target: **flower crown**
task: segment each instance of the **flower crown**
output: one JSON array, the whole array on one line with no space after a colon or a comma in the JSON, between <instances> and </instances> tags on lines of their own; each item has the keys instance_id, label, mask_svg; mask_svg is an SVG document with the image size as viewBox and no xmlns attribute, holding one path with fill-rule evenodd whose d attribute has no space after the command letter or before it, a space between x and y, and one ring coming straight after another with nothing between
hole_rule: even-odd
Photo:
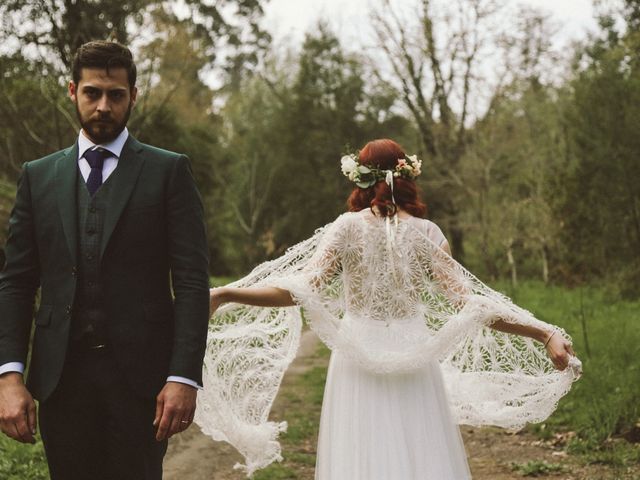
<instances>
[{"instance_id":1,"label":"flower crown","mask_svg":"<svg viewBox=\"0 0 640 480\"><path fill-rule=\"evenodd\" d=\"M413 180L421 173L422 160L419 160L416 155L407 156L398 159L394 170L385 170L370 166L360 165L358 156L354 154L351 154L341 157L341 167L342 173L359 187L364 189L372 186L379 181L386 180L388 172L392 173L393 177L401 177Z\"/></svg>"}]
</instances>

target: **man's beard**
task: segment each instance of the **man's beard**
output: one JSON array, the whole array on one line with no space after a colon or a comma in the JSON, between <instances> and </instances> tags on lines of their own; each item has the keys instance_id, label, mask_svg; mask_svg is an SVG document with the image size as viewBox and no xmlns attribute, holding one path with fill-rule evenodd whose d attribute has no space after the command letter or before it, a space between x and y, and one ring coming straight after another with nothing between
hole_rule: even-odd
<instances>
[{"instance_id":1,"label":"man's beard","mask_svg":"<svg viewBox=\"0 0 640 480\"><path fill-rule=\"evenodd\" d=\"M115 139L124 129L129 119L133 105L133 102L130 101L126 114L122 121L118 123L109 115L104 115L96 119L85 120L81 115L77 105L75 103L77 117L80 123L82 128L96 144L102 144L107 143Z\"/></svg>"}]
</instances>

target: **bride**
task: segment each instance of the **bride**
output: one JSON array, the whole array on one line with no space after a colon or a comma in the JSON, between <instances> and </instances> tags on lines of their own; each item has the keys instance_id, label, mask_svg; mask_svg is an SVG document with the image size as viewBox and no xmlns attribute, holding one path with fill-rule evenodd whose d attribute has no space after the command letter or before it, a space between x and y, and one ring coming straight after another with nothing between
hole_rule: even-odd
<instances>
[{"instance_id":1,"label":"bride","mask_svg":"<svg viewBox=\"0 0 640 480\"><path fill-rule=\"evenodd\" d=\"M210 327L204 373L204 381L195 420L214 439L228 441L244 455L246 465L237 465L249 474L281 458L277 436L287 425L267 420L284 371L296 354L303 318L332 351L323 401L316 466L316 480L458 480L471 478L458 424L495 425L513 429L546 419L580 373L580 363L572 351L570 339L562 329L540 321L479 281L453 259L446 239L436 224L423 218L426 208L418 196L415 179L420 174L421 162L414 156L407 156L396 142L385 139L370 142L356 155L342 157L342 172L356 185L348 200L349 210L277 259L258 266L247 276L229 286L211 289L212 323Z\"/></svg>"}]
</instances>

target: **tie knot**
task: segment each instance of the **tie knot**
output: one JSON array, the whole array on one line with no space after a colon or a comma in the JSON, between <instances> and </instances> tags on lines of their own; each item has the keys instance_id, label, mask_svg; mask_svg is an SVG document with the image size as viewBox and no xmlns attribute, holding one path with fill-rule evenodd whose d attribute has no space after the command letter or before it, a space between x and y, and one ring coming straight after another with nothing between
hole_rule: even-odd
<instances>
[{"instance_id":1,"label":"tie knot","mask_svg":"<svg viewBox=\"0 0 640 480\"><path fill-rule=\"evenodd\" d=\"M93 150L91 148L84 153L84 157L87 161L92 169L97 168L102 169L104 161L107 157L113 156L111 152L102 148L98 148Z\"/></svg>"}]
</instances>

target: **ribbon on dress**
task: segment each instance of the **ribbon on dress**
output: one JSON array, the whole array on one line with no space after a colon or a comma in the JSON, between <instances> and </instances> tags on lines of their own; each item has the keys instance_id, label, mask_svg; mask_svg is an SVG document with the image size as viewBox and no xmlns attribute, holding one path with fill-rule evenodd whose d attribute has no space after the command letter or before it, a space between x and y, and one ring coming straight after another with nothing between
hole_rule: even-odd
<instances>
[{"instance_id":1,"label":"ribbon on dress","mask_svg":"<svg viewBox=\"0 0 640 480\"><path fill-rule=\"evenodd\" d=\"M395 201L393 181L394 177L392 170L386 170L385 182L389 185L391 192L391 196L392 202L394 206L394 227L392 230L390 217L386 215L385 223L386 221L387 246L390 251L395 251L398 256L402 256L399 250L395 248L395 238L398 225L397 205Z\"/></svg>"}]
</instances>

